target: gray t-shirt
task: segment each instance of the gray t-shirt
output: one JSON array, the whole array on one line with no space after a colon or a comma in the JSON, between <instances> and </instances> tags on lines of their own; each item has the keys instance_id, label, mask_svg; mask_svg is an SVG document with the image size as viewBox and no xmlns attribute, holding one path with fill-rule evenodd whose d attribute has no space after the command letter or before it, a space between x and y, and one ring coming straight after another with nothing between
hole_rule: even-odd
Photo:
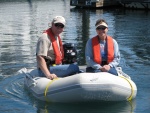
<instances>
[{"instance_id":1,"label":"gray t-shirt","mask_svg":"<svg viewBox=\"0 0 150 113\"><path fill-rule=\"evenodd\" d=\"M38 57L38 55L46 57L49 59L50 59L54 61L55 59L55 54L54 53L52 44L50 39L48 35L46 34L48 33L43 33L41 37L39 39L37 44L36 53ZM57 40L58 46L60 50L60 48L58 38L59 37L55 37Z\"/></svg>"}]
</instances>

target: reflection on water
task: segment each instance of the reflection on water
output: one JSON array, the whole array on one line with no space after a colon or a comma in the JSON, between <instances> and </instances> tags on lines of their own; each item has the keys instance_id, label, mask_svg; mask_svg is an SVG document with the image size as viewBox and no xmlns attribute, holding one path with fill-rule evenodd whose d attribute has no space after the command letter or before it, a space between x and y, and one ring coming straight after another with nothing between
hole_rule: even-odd
<instances>
[{"instance_id":1,"label":"reflection on water","mask_svg":"<svg viewBox=\"0 0 150 113\"><path fill-rule=\"evenodd\" d=\"M39 108L41 108L36 111L39 113L52 113L50 112L58 113L56 112L61 113L71 113L69 112L74 113L97 113L98 111L102 113L111 113L109 112L114 113L134 113L134 110L136 106L135 104L135 100L134 100L130 102L115 102L109 103L111 102L101 103L80 103L72 104L58 103L60 104L56 103L55 104L53 103L45 103L41 105L41 104L37 107Z\"/></svg>"},{"instance_id":2,"label":"reflection on water","mask_svg":"<svg viewBox=\"0 0 150 113\"><path fill-rule=\"evenodd\" d=\"M150 39L150 22L149 20L150 16L150 12L146 12L141 10L136 11L134 10L110 9L97 9L93 10L85 9L78 9L70 7L70 0L13 0L1 0L0 4L0 48L0 99L2 104L0 104L0 110L3 112L11 111L16 113L18 109L21 112L36 112L36 111L40 113L45 112L61 112L90 112L94 113L102 111L107 113L111 111L115 113L129 113L136 112L138 113L144 111L144 113L150 110L149 105L150 105L149 98L150 92L149 88L150 84L149 79L150 54L149 50L150 44L149 45ZM136 101L131 102L115 103L107 103L103 105L99 103L95 104L62 104L46 103L42 103L34 99L31 94L27 92L23 85L23 77L21 75L17 75L16 72L20 69L24 67L31 68L36 66L35 53L36 43L42 31L48 28L48 24L52 19L55 15L61 15L65 17L67 22L64 32L62 34L63 42L72 42L76 44L78 53L78 61L79 65L85 65L85 58L84 54L86 41L96 35L95 28L94 26L97 19L102 18L106 19L108 23L109 27L109 35L113 36L117 41L119 45L121 53L121 62L120 64L125 72L131 76L132 80L136 83L138 90Z\"/></svg>"}]
</instances>

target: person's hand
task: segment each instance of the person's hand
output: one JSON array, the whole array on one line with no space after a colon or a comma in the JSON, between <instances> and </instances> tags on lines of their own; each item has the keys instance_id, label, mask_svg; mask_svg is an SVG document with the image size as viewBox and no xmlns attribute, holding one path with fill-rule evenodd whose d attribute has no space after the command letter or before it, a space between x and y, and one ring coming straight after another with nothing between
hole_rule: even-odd
<instances>
[{"instance_id":1,"label":"person's hand","mask_svg":"<svg viewBox=\"0 0 150 113\"><path fill-rule=\"evenodd\" d=\"M103 72L108 72L110 70L110 66L109 65L105 65L99 69Z\"/></svg>"},{"instance_id":2,"label":"person's hand","mask_svg":"<svg viewBox=\"0 0 150 113\"><path fill-rule=\"evenodd\" d=\"M56 78L59 78L54 74L49 74L47 77L47 78L52 80Z\"/></svg>"}]
</instances>

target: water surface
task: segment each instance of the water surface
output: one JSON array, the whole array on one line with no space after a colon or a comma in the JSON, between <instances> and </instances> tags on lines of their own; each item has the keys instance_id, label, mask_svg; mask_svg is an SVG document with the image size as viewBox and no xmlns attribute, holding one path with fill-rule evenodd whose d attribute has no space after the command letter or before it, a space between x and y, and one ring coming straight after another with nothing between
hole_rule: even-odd
<instances>
[{"instance_id":1,"label":"water surface","mask_svg":"<svg viewBox=\"0 0 150 113\"><path fill-rule=\"evenodd\" d=\"M108 9L99 9L95 10L83 9L76 9L70 6L69 0L23 0L1 0L0 3L0 71L0 112L7 113L21 113L19 112L28 113L81 113L99 113L97 112L106 113L148 113L150 110L149 104L150 106L150 75L149 77L150 69L149 71L150 63L150 50L149 52L150 44L150 20L150 13L142 10L138 10ZM68 104L48 103L39 101L32 96L24 87L24 77L18 74L17 75L17 71L24 67L29 68L33 68L36 66L35 53L36 43L39 37L44 30L48 28L48 23L51 23L52 18L57 15L61 15L65 17L67 22L64 32L62 34L63 42L72 42L76 44L78 52L78 61L79 65L85 65L85 59L84 54L86 41L90 38L96 35L95 29L94 25L96 20L100 18L103 18L107 20L109 26L109 30L108 34L114 37L117 41L119 45L121 54L121 62L120 64L125 72L130 75L132 79L137 85L138 91L136 99L130 102L108 103L97 103L93 104L89 103L85 104Z\"/></svg>"}]
</instances>

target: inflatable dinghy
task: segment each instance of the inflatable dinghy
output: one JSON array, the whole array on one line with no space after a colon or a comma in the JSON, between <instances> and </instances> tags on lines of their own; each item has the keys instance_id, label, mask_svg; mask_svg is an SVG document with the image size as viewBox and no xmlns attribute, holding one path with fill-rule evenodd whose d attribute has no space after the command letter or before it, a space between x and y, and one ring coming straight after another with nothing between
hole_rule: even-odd
<instances>
[{"instance_id":1,"label":"inflatable dinghy","mask_svg":"<svg viewBox=\"0 0 150 113\"><path fill-rule=\"evenodd\" d=\"M113 75L109 73L105 72L95 73L78 73L71 76L69 76L52 80L48 79L45 77L39 77L38 75L38 71L37 69L27 70L23 73L25 77L24 81L26 86L28 90L30 90L34 97L35 97L40 100L44 101L57 102L64 102L62 103L71 102L93 102L112 101L120 101L131 100L135 98L137 93L137 88L135 83L131 80L129 76L124 76L120 74L119 76Z\"/></svg>"}]
</instances>

